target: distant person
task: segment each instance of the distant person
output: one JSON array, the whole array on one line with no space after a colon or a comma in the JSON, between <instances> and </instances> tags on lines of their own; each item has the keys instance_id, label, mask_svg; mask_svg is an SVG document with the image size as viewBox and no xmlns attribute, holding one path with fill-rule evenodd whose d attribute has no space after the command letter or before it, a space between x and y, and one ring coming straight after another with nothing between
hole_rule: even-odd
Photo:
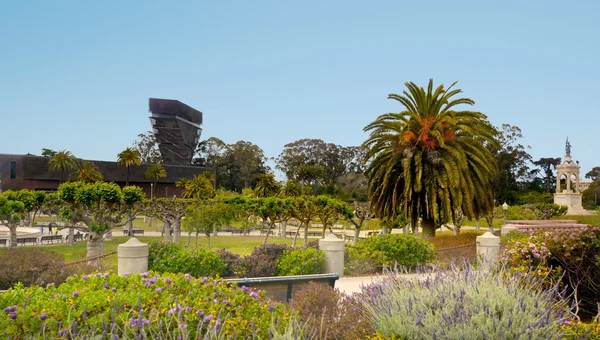
<instances>
[{"instance_id":1,"label":"distant person","mask_svg":"<svg viewBox=\"0 0 600 340\"><path fill-rule=\"evenodd\" d=\"M40 226L40 231L42 235L44 231L43 226Z\"/></svg>"},{"instance_id":2,"label":"distant person","mask_svg":"<svg viewBox=\"0 0 600 340\"><path fill-rule=\"evenodd\" d=\"M52 228L53 226L51 221L48 225L49 234L52 235Z\"/></svg>"}]
</instances>

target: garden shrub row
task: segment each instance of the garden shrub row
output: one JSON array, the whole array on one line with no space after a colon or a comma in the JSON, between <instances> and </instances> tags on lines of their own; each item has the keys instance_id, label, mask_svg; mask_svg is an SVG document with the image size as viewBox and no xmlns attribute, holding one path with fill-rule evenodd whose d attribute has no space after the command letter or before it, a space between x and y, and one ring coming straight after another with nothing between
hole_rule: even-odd
<instances>
[{"instance_id":1,"label":"garden shrub row","mask_svg":"<svg viewBox=\"0 0 600 340\"><path fill-rule=\"evenodd\" d=\"M299 275L318 274L324 266L325 253L317 249L315 243L310 244L309 246L295 249L285 245L270 244L262 247L258 247L249 255L242 257L225 249L214 252L203 249L189 249L177 244L156 242L150 244L149 269L162 273L166 272L177 273L187 273L195 277L208 276L219 276L260 277L287 275Z\"/></svg>"},{"instance_id":2,"label":"garden shrub row","mask_svg":"<svg viewBox=\"0 0 600 340\"><path fill-rule=\"evenodd\" d=\"M348 274L365 274L374 272L383 267L393 267L397 265L410 269L433 261L436 257L435 247L430 243L415 237L411 234L389 234L380 236L367 238L359 241L355 247L347 246L345 256L345 272Z\"/></svg>"},{"instance_id":3,"label":"garden shrub row","mask_svg":"<svg viewBox=\"0 0 600 340\"><path fill-rule=\"evenodd\" d=\"M19 284L0 295L0 305L3 309L0 316L0 334L7 338L119 338L194 339L198 338L229 339L234 337L259 339L271 338L279 327L285 327L291 315L283 306L265 299L262 293L243 287L233 287L221 281L207 278L194 278L188 274L166 274L162 276L149 271L149 273L119 276L113 273L101 273L73 276L59 286L54 285L27 287Z\"/></svg>"}]
</instances>

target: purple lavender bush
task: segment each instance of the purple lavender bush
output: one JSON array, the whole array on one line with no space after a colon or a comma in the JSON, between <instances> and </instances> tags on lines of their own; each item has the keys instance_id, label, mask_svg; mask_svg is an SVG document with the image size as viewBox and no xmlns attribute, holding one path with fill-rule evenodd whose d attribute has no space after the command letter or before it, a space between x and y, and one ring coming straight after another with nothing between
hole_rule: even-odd
<instances>
[{"instance_id":1,"label":"purple lavender bush","mask_svg":"<svg viewBox=\"0 0 600 340\"><path fill-rule=\"evenodd\" d=\"M416 279L407 279L399 277L397 271L389 272L382 283L364 287L361 301L369 316L373 329L385 337L397 336L404 339L561 339L560 326L565 322L568 309L567 304L557 290L542 290L533 276L513 276L503 269L477 270L469 264L459 267L453 266L446 271L426 270Z\"/></svg>"}]
</instances>

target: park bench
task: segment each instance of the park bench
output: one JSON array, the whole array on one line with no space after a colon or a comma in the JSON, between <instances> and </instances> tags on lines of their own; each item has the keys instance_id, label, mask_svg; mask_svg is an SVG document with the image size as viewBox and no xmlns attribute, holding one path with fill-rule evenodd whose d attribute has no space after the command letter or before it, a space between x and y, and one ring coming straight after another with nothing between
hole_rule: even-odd
<instances>
[{"instance_id":1,"label":"park bench","mask_svg":"<svg viewBox=\"0 0 600 340\"><path fill-rule=\"evenodd\" d=\"M131 235L134 236L138 235L143 236L144 234L144 230L142 229L132 229L131 231Z\"/></svg>"},{"instance_id":2,"label":"park bench","mask_svg":"<svg viewBox=\"0 0 600 340\"><path fill-rule=\"evenodd\" d=\"M0 239L0 245L2 245L6 247L7 245L7 239Z\"/></svg>"},{"instance_id":3,"label":"park bench","mask_svg":"<svg viewBox=\"0 0 600 340\"><path fill-rule=\"evenodd\" d=\"M226 281L230 283L257 289L261 290L265 290L267 296L268 296L279 302L288 302L294 295L300 289L309 282L315 282L329 285L333 288L335 288L335 281L339 279L339 275L335 272L330 274L299 275L291 276L265 277L249 278L227 279Z\"/></svg>"},{"instance_id":4,"label":"park bench","mask_svg":"<svg viewBox=\"0 0 600 340\"><path fill-rule=\"evenodd\" d=\"M269 235L274 235L274 234L273 230L267 231L268 230L260 230L261 235L264 235L268 233L266 232L269 232Z\"/></svg>"},{"instance_id":5,"label":"park bench","mask_svg":"<svg viewBox=\"0 0 600 340\"><path fill-rule=\"evenodd\" d=\"M286 231L286 236L295 236L297 232L295 231Z\"/></svg>"},{"instance_id":6,"label":"park bench","mask_svg":"<svg viewBox=\"0 0 600 340\"><path fill-rule=\"evenodd\" d=\"M307 234L308 236L313 237L322 237L323 235L324 234L320 231L308 231Z\"/></svg>"},{"instance_id":7,"label":"park bench","mask_svg":"<svg viewBox=\"0 0 600 340\"><path fill-rule=\"evenodd\" d=\"M381 234L381 232L379 231L370 231L366 233L366 237L371 237L376 236Z\"/></svg>"},{"instance_id":8,"label":"park bench","mask_svg":"<svg viewBox=\"0 0 600 340\"><path fill-rule=\"evenodd\" d=\"M232 235L239 234L237 235L242 235L244 234L244 230L240 229L234 229L230 230L232 234Z\"/></svg>"},{"instance_id":9,"label":"park bench","mask_svg":"<svg viewBox=\"0 0 600 340\"><path fill-rule=\"evenodd\" d=\"M354 235L344 235L344 241L346 241L353 242L354 240Z\"/></svg>"},{"instance_id":10,"label":"park bench","mask_svg":"<svg viewBox=\"0 0 600 340\"><path fill-rule=\"evenodd\" d=\"M45 240L47 245L49 243L54 243L55 239L58 243L59 240L62 244L64 241L63 236L61 235L51 235L49 236L42 236L40 240L40 242L42 245Z\"/></svg>"},{"instance_id":11,"label":"park bench","mask_svg":"<svg viewBox=\"0 0 600 340\"><path fill-rule=\"evenodd\" d=\"M21 238L17 239L17 243L23 245L23 247L26 243L37 244L38 242L38 238L36 237L29 237L27 238Z\"/></svg>"}]
</instances>

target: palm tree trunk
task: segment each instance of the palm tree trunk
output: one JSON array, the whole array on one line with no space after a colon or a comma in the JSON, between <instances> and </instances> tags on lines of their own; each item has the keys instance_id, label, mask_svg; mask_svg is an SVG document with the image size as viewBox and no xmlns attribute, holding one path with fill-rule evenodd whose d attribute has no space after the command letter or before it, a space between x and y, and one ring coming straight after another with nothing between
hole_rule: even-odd
<instances>
[{"instance_id":1,"label":"palm tree trunk","mask_svg":"<svg viewBox=\"0 0 600 340\"><path fill-rule=\"evenodd\" d=\"M424 239L428 239L434 237L435 237L436 228L435 226L435 222L433 219L429 218L423 218L422 234L422 238Z\"/></svg>"}]
</instances>

